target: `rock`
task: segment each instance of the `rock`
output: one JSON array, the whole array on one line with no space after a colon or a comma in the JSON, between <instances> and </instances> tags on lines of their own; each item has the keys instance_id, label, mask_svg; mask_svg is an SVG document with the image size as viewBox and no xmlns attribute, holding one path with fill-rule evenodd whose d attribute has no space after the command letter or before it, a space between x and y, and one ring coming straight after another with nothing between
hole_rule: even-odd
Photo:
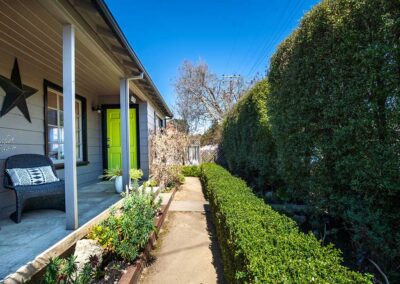
<instances>
[{"instance_id":1,"label":"rock","mask_svg":"<svg viewBox=\"0 0 400 284\"><path fill-rule=\"evenodd\" d=\"M76 245L74 255L75 259L76 257L77 269L77 275L79 275L82 271L86 263L89 263L90 257L94 256L97 257L97 266L100 266L102 262L102 258L104 250L103 249L96 241L88 239L82 239L77 242Z\"/></svg>"},{"instance_id":2,"label":"rock","mask_svg":"<svg viewBox=\"0 0 400 284\"><path fill-rule=\"evenodd\" d=\"M296 222L300 225L306 222L307 219L306 216L300 215L294 215L293 218Z\"/></svg>"},{"instance_id":3,"label":"rock","mask_svg":"<svg viewBox=\"0 0 400 284\"><path fill-rule=\"evenodd\" d=\"M264 198L268 200L269 201L274 201L274 199L273 192L271 191L267 191L265 192L264 193Z\"/></svg>"},{"instance_id":4,"label":"rock","mask_svg":"<svg viewBox=\"0 0 400 284\"><path fill-rule=\"evenodd\" d=\"M305 213L307 208L306 207L305 205L301 205L295 204L285 203L287 204L270 204L273 209L279 211L281 211L289 213Z\"/></svg>"}]
</instances>

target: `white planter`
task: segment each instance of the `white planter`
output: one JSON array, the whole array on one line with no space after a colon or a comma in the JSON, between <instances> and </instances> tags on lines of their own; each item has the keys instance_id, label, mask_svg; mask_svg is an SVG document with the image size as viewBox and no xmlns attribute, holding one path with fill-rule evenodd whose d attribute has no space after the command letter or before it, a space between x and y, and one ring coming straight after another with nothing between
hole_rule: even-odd
<instances>
[{"instance_id":1,"label":"white planter","mask_svg":"<svg viewBox=\"0 0 400 284\"><path fill-rule=\"evenodd\" d=\"M122 176L119 176L115 178L115 189L116 193L120 193L118 194L122 193L123 189L123 183Z\"/></svg>"}]
</instances>

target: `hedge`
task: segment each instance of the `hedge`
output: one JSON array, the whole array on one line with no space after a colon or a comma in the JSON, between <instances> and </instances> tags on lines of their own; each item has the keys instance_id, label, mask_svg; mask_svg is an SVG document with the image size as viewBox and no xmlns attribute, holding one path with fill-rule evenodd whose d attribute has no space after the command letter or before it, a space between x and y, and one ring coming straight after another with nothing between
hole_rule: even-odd
<instances>
[{"instance_id":1,"label":"hedge","mask_svg":"<svg viewBox=\"0 0 400 284\"><path fill-rule=\"evenodd\" d=\"M250 183L255 188L260 191L273 188L277 185L279 178L277 177L275 144L272 137L270 125L265 102L267 98L269 86L267 81L264 80L255 85L246 95L242 97L236 105L228 114L223 124L222 146L222 150L229 169Z\"/></svg>"},{"instance_id":2,"label":"hedge","mask_svg":"<svg viewBox=\"0 0 400 284\"><path fill-rule=\"evenodd\" d=\"M209 200L212 217L216 228L218 240L222 256L225 277L228 283L371 283L371 277L352 271L341 265L342 258L339 250L335 249L332 245L324 246L311 234L304 234L299 231L294 221L287 217L279 214L254 195L244 181L231 175L226 169L214 164L203 164L201 178L206 195Z\"/></svg>"},{"instance_id":3,"label":"hedge","mask_svg":"<svg viewBox=\"0 0 400 284\"><path fill-rule=\"evenodd\" d=\"M243 178L258 189L264 189L279 182L279 196L308 205L313 228L323 232L325 228L337 230L342 234L330 235L341 239L343 230L350 238L349 245L352 249L351 262L370 266L368 259L375 261L394 282L400 282L400 106L400 0L324 0L305 15L299 26L278 48L271 60L267 79L248 93L229 114L224 124L222 143L229 170Z\"/></svg>"},{"instance_id":4,"label":"hedge","mask_svg":"<svg viewBox=\"0 0 400 284\"><path fill-rule=\"evenodd\" d=\"M273 136L276 142L279 173L286 183L288 195L306 202L316 216L326 214L342 221L347 231L351 233L354 248L360 262L369 258L377 262L389 277L399 280L400 246L400 131L400 0L331 0L322 2L305 15L298 29L280 45L272 59L268 77L270 92L266 101Z\"/></svg>"},{"instance_id":5,"label":"hedge","mask_svg":"<svg viewBox=\"0 0 400 284\"><path fill-rule=\"evenodd\" d=\"M182 166L181 169L181 173L186 177L199 177L201 173L200 168L199 166L195 165L188 165L186 166Z\"/></svg>"}]
</instances>

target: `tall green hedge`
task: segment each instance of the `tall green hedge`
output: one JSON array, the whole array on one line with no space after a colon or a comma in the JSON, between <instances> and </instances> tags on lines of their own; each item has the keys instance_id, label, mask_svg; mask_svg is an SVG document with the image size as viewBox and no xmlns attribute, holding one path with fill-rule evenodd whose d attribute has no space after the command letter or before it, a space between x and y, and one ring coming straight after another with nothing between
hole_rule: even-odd
<instances>
[{"instance_id":1,"label":"tall green hedge","mask_svg":"<svg viewBox=\"0 0 400 284\"><path fill-rule=\"evenodd\" d=\"M341 265L341 260L340 252L332 246L323 246L311 233L307 234L299 232L296 223L289 218L276 212L261 199L255 196L244 181L231 175L227 170L214 164L202 164L202 181L205 192L210 202L211 212L216 229L224 266L224 274L228 283L371 283L370 277L350 270Z\"/></svg>"},{"instance_id":2,"label":"tall green hedge","mask_svg":"<svg viewBox=\"0 0 400 284\"><path fill-rule=\"evenodd\" d=\"M269 74L270 92L267 103L273 134L277 144L277 154L279 158L279 172L286 183L290 195L301 199L311 205L315 214L326 214L342 219L352 235L356 251L378 263L390 276L400 265L400 64L400 0L331 0L320 3L305 16L297 30L281 44L272 59Z\"/></svg>"},{"instance_id":3,"label":"tall green hedge","mask_svg":"<svg viewBox=\"0 0 400 284\"><path fill-rule=\"evenodd\" d=\"M330 220L323 216L331 216L351 235L354 252L360 262L368 263L368 258L376 262L391 279L400 280L400 172L400 0L324 0L304 16L298 29L281 44L272 59L267 80L254 88L229 115L224 125L223 146L230 170L260 187L270 185L279 177L283 181L287 196L307 204L317 220Z\"/></svg>"},{"instance_id":4,"label":"tall green hedge","mask_svg":"<svg viewBox=\"0 0 400 284\"><path fill-rule=\"evenodd\" d=\"M263 190L273 187L278 181L275 165L276 159L275 145L272 138L271 129L265 103L267 96L269 87L267 81L261 81L256 85L242 98L228 115L223 124L222 148L224 156L230 170L242 177L259 190Z\"/></svg>"}]
</instances>

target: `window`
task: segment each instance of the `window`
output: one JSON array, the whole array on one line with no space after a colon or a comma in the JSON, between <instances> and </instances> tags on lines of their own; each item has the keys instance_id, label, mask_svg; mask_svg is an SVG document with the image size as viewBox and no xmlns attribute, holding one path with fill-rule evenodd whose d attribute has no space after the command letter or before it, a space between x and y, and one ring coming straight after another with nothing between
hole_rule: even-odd
<instances>
[{"instance_id":1,"label":"window","mask_svg":"<svg viewBox=\"0 0 400 284\"><path fill-rule=\"evenodd\" d=\"M63 96L61 88L51 84L47 83L45 90L45 111L46 120L45 118L46 148L46 153L55 164L62 165L64 161L64 126L63 115L64 111L63 104ZM87 160L86 147L86 125L85 127L86 119L86 102L84 98L76 95L75 108L75 112L76 148L77 162L83 162Z\"/></svg>"},{"instance_id":2,"label":"window","mask_svg":"<svg viewBox=\"0 0 400 284\"><path fill-rule=\"evenodd\" d=\"M163 120L161 118L157 117L158 121L158 126L160 129L164 127Z\"/></svg>"},{"instance_id":3,"label":"window","mask_svg":"<svg viewBox=\"0 0 400 284\"><path fill-rule=\"evenodd\" d=\"M166 125L164 124L164 120L159 117L154 110L154 132L156 133L158 128L159 129L162 130Z\"/></svg>"}]
</instances>

